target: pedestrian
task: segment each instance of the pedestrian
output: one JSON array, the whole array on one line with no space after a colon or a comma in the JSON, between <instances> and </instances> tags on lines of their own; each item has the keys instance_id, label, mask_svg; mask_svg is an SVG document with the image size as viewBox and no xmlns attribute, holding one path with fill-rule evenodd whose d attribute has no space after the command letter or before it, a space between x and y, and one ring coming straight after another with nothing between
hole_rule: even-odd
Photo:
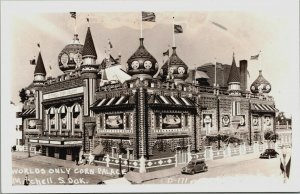
<instances>
[{"instance_id":1,"label":"pedestrian","mask_svg":"<svg viewBox=\"0 0 300 194\"><path fill-rule=\"evenodd\" d=\"M28 175L26 175L24 181L24 185L27 186L31 183L30 182L28 179Z\"/></svg>"}]
</instances>

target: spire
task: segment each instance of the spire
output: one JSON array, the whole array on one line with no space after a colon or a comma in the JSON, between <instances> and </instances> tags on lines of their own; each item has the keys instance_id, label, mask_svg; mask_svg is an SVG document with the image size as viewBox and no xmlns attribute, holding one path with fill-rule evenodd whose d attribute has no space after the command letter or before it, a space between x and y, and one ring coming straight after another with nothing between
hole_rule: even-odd
<instances>
[{"instance_id":1,"label":"spire","mask_svg":"<svg viewBox=\"0 0 300 194\"><path fill-rule=\"evenodd\" d=\"M45 76L46 76L46 72L43 61L41 54L41 53L40 51L38 57L37 61L36 66L34 73L35 74L41 74Z\"/></svg>"},{"instance_id":2,"label":"spire","mask_svg":"<svg viewBox=\"0 0 300 194\"><path fill-rule=\"evenodd\" d=\"M86 57L93 57L97 59L97 55L94 44L90 29L90 27L88 27L88 28L84 44L83 51L83 55L82 53L83 58Z\"/></svg>"},{"instance_id":3,"label":"spire","mask_svg":"<svg viewBox=\"0 0 300 194\"><path fill-rule=\"evenodd\" d=\"M235 82L240 82L240 75L236 65L234 53L233 54L233 59L229 75L228 82L228 83Z\"/></svg>"}]
</instances>

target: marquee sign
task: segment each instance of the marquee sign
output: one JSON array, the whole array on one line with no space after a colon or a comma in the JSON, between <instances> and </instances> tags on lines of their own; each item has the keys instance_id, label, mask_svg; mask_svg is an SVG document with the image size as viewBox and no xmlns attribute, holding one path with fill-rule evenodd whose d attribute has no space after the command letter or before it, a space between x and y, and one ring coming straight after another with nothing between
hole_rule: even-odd
<instances>
[{"instance_id":1,"label":"marquee sign","mask_svg":"<svg viewBox=\"0 0 300 194\"><path fill-rule=\"evenodd\" d=\"M55 92L50 93L46 94L43 95L43 99L46 100L56 98L67 96L70 96L71 95L83 93L83 87L81 86L82 87L78 87L74 88L61 91Z\"/></svg>"},{"instance_id":2,"label":"marquee sign","mask_svg":"<svg viewBox=\"0 0 300 194\"><path fill-rule=\"evenodd\" d=\"M69 145L78 144L82 144L82 141L66 141L65 140L64 145Z\"/></svg>"}]
</instances>

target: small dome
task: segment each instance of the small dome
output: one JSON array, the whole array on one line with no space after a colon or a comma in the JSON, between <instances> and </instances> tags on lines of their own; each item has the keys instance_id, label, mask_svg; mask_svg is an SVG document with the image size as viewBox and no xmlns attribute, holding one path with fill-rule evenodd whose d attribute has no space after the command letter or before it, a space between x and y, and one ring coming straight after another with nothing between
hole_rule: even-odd
<instances>
[{"instance_id":1,"label":"small dome","mask_svg":"<svg viewBox=\"0 0 300 194\"><path fill-rule=\"evenodd\" d=\"M64 72L68 72L74 70L76 69L74 68L81 66L82 62L82 54L83 46L79 41L78 36L79 35L75 34L72 43L65 46L65 47L60 53L58 57L59 68Z\"/></svg>"},{"instance_id":2,"label":"small dome","mask_svg":"<svg viewBox=\"0 0 300 194\"><path fill-rule=\"evenodd\" d=\"M183 80L187 79L188 75L188 66L177 56L176 51L176 47L172 47L173 51L172 55L171 55L169 60L167 60L160 70L160 74L163 79L166 79L169 73L171 73L173 79L179 79ZM169 66L169 70L168 72L168 68ZM170 63L169 61L170 59Z\"/></svg>"},{"instance_id":3,"label":"small dome","mask_svg":"<svg viewBox=\"0 0 300 194\"><path fill-rule=\"evenodd\" d=\"M139 77L152 77L157 73L158 69L158 64L156 60L146 49L143 44L143 38L140 38L140 45L136 52L127 60L126 68L126 72L134 78Z\"/></svg>"},{"instance_id":4,"label":"small dome","mask_svg":"<svg viewBox=\"0 0 300 194\"><path fill-rule=\"evenodd\" d=\"M262 76L262 72L260 69L259 74L259 75L257 79L251 84L250 89L252 93L269 93L271 90L271 84Z\"/></svg>"}]
</instances>

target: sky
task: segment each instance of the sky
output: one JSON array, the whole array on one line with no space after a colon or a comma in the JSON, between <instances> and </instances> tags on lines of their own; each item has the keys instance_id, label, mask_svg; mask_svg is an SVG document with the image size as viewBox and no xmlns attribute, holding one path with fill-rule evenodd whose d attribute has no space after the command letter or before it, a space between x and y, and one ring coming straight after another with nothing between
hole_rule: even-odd
<instances>
[{"instance_id":1,"label":"sky","mask_svg":"<svg viewBox=\"0 0 300 194\"><path fill-rule=\"evenodd\" d=\"M220 8L215 10L207 9L177 11L176 8L167 10L151 9L156 15L156 22L143 22L143 30L144 44L147 49L157 60L161 67L163 58L162 54L172 45L172 16L175 23L183 26L183 33L174 35L178 56L191 68L216 61L226 64L231 64L234 51L236 62L243 59L248 60L248 69L250 73L248 86L258 77L258 70L262 69L263 75L272 85L271 95L275 98L277 108L289 115L293 112L294 104L290 103L298 88L298 78L299 70L298 65L299 51L297 14L290 9L288 5L281 6L279 3L275 9L241 9L233 8L233 10ZM8 65L11 70L11 99L15 102L19 102L18 91L22 88L28 86L32 81L35 66L29 65L29 60L38 55L37 43L40 43L42 55L48 76L56 76L62 74L58 67L58 55L63 48L71 42L74 32L74 20L70 16L69 12L74 10L68 10L61 11L51 11L27 12L23 15L19 12L11 13L8 19L10 34L9 44L10 64ZM116 58L118 54L122 55L123 66L139 46L141 9L116 11L115 9L110 10L87 10L77 11L77 31L79 35L80 42L84 43L87 26L86 18L90 17L90 26L98 56L99 64L105 55L105 50L109 48L108 39L112 42L113 48L110 52ZM260 52L259 60L249 60L251 55L255 55ZM211 23L217 23L227 28L227 31Z\"/></svg>"}]
</instances>

